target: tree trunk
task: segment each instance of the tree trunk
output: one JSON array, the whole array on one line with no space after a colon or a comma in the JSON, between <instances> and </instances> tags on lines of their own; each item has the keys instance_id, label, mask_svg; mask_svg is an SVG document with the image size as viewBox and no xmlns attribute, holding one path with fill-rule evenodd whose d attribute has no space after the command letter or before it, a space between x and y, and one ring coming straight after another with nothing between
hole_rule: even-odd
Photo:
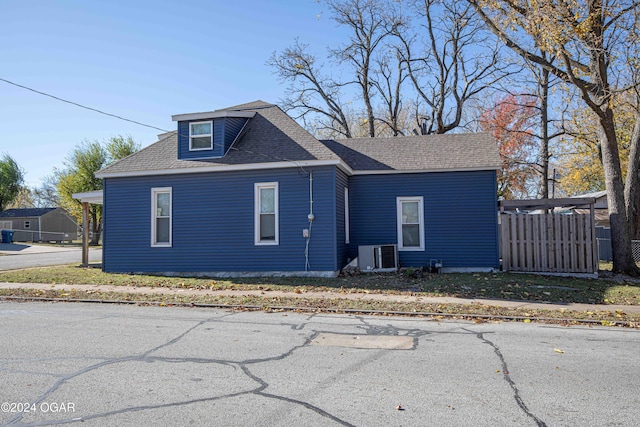
<instances>
[{"instance_id":1,"label":"tree trunk","mask_svg":"<svg viewBox=\"0 0 640 427\"><path fill-rule=\"evenodd\" d=\"M369 62L368 59L365 63L363 68L360 72L362 76L360 82L362 91L363 99L365 103L366 110L367 116L367 124L369 137L375 137L375 118L371 102L371 98L369 76Z\"/></svg>"},{"instance_id":2,"label":"tree trunk","mask_svg":"<svg viewBox=\"0 0 640 427\"><path fill-rule=\"evenodd\" d=\"M540 152L541 180L540 194L541 198L546 199L549 197L549 127L548 110L549 88L549 71L543 68L540 84L541 131L541 148Z\"/></svg>"},{"instance_id":3,"label":"tree trunk","mask_svg":"<svg viewBox=\"0 0 640 427\"><path fill-rule=\"evenodd\" d=\"M630 221L631 233L632 239L640 239L640 190L639 192L640 181L640 111L636 111L635 116L635 122L630 141L630 148L628 168L625 183L625 200L627 217Z\"/></svg>"},{"instance_id":4,"label":"tree trunk","mask_svg":"<svg viewBox=\"0 0 640 427\"><path fill-rule=\"evenodd\" d=\"M99 243L100 235L100 231L101 227L98 221L98 216L96 210L97 206L93 205L90 211L91 215L91 228L93 235L90 242L90 246L97 246Z\"/></svg>"},{"instance_id":5,"label":"tree trunk","mask_svg":"<svg viewBox=\"0 0 640 427\"><path fill-rule=\"evenodd\" d=\"M613 263L613 272L636 275L640 275L639 271L632 257L630 221L628 221L620 162L613 112L610 108L606 108L600 119L601 126L600 139L602 154L602 159L606 185L611 232Z\"/></svg>"}]
</instances>

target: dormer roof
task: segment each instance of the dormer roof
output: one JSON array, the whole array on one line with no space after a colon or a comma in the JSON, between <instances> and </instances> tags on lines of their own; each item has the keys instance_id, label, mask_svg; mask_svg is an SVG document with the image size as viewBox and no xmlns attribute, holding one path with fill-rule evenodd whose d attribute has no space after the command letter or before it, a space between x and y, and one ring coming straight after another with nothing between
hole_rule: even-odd
<instances>
[{"instance_id":1,"label":"dormer roof","mask_svg":"<svg viewBox=\"0 0 640 427\"><path fill-rule=\"evenodd\" d=\"M187 173L217 171L242 166L247 169L279 167L294 167L301 166L308 162L324 162L328 164L337 164L341 161L337 155L310 134L276 105L260 101L256 101L205 113L192 113L197 115L213 113L222 117L232 117L239 114L252 115L238 138L222 158L178 159L178 132L164 133L159 141L99 171L96 176L100 178L126 176Z\"/></svg>"}]
</instances>

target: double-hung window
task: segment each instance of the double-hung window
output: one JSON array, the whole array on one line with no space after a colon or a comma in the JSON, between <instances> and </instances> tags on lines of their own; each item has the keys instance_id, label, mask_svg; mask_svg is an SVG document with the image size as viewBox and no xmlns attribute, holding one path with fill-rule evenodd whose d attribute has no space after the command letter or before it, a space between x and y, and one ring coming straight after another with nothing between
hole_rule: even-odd
<instances>
[{"instance_id":1,"label":"double-hung window","mask_svg":"<svg viewBox=\"0 0 640 427\"><path fill-rule=\"evenodd\" d=\"M278 195L278 182L273 182L269 183L255 183L255 245L277 245L279 241Z\"/></svg>"},{"instance_id":2,"label":"double-hung window","mask_svg":"<svg viewBox=\"0 0 640 427\"><path fill-rule=\"evenodd\" d=\"M193 122L189 124L190 149L191 151L204 150L211 150L213 147L213 126L211 121L206 122Z\"/></svg>"},{"instance_id":3,"label":"double-hung window","mask_svg":"<svg viewBox=\"0 0 640 427\"><path fill-rule=\"evenodd\" d=\"M170 247L172 244L172 190L170 186L166 188L152 188L152 216L151 239L151 245L155 247Z\"/></svg>"},{"instance_id":4,"label":"double-hung window","mask_svg":"<svg viewBox=\"0 0 640 427\"><path fill-rule=\"evenodd\" d=\"M398 244L398 249L406 251L421 251L425 250L424 227L423 197L397 197L397 222Z\"/></svg>"}]
</instances>

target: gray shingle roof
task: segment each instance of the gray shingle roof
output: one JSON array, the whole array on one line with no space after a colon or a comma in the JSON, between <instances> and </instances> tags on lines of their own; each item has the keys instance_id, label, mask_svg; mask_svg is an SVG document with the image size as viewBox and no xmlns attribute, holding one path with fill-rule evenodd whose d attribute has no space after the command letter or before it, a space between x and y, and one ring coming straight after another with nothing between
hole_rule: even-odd
<instances>
[{"instance_id":1,"label":"gray shingle roof","mask_svg":"<svg viewBox=\"0 0 640 427\"><path fill-rule=\"evenodd\" d=\"M421 171L499 169L502 165L496 142L490 133L467 133L465 134L453 134L384 138L353 138L336 141L332 140L320 141L339 156L355 171Z\"/></svg>"},{"instance_id":2,"label":"gray shingle roof","mask_svg":"<svg viewBox=\"0 0 640 427\"><path fill-rule=\"evenodd\" d=\"M319 141L305 130L277 106L260 100L215 111L251 111L256 113L249 121L241 136L223 158L196 160L178 160L177 133L172 132L159 135L159 141L101 170L96 176L102 177L126 174L141 174L186 172L235 165L311 161L343 161L355 171L426 171L480 169L499 169L501 164L496 144L489 133L400 137L392 138L356 138L337 141L333 140Z\"/></svg>"},{"instance_id":3,"label":"gray shingle roof","mask_svg":"<svg viewBox=\"0 0 640 427\"><path fill-rule=\"evenodd\" d=\"M39 217L44 215L57 209L58 208L23 208L19 209L8 209L0 213L0 218L18 218L35 217Z\"/></svg>"}]
</instances>

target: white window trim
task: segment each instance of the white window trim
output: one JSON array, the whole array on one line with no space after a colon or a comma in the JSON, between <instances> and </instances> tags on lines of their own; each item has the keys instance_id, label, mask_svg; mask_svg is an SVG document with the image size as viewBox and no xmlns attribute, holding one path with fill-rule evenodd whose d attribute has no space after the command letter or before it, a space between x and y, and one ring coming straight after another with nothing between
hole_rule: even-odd
<instances>
[{"instance_id":1,"label":"white window trim","mask_svg":"<svg viewBox=\"0 0 640 427\"><path fill-rule=\"evenodd\" d=\"M267 182L263 183L254 183L254 244L257 246L279 245L279 195L278 182ZM275 240L263 241L260 240L260 189L274 188L275 226Z\"/></svg>"},{"instance_id":2,"label":"white window trim","mask_svg":"<svg viewBox=\"0 0 640 427\"><path fill-rule=\"evenodd\" d=\"M349 192L348 187L344 187L344 219L345 223L344 227L345 235L345 244L350 244L350 226L349 221L350 223L349 208Z\"/></svg>"},{"instance_id":3,"label":"white window trim","mask_svg":"<svg viewBox=\"0 0 640 427\"><path fill-rule=\"evenodd\" d=\"M397 228L398 250L401 251L425 251L424 219L423 196L417 196L415 197L397 197ZM402 202L418 202L419 229L420 247L404 247L403 244L402 221Z\"/></svg>"},{"instance_id":4,"label":"white window trim","mask_svg":"<svg viewBox=\"0 0 640 427\"><path fill-rule=\"evenodd\" d=\"M209 150L209 151L213 149L213 121L202 121L198 122L189 122L189 151L204 151ZM196 125L199 124L211 124L211 133L207 134L192 135L192 125ZM192 139L195 137L201 138L202 137L207 137L207 135L210 139L210 147L206 148L193 148L192 143Z\"/></svg>"},{"instance_id":5,"label":"white window trim","mask_svg":"<svg viewBox=\"0 0 640 427\"><path fill-rule=\"evenodd\" d=\"M159 188L152 188L151 191L151 247L172 247L172 224L173 220L172 213L173 206L172 191L172 187L161 187ZM157 208L157 195L163 193L169 193L170 204L169 207L169 242L162 242L158 243L156 240L156 230Z\"/></svg>"}]
</instances>

